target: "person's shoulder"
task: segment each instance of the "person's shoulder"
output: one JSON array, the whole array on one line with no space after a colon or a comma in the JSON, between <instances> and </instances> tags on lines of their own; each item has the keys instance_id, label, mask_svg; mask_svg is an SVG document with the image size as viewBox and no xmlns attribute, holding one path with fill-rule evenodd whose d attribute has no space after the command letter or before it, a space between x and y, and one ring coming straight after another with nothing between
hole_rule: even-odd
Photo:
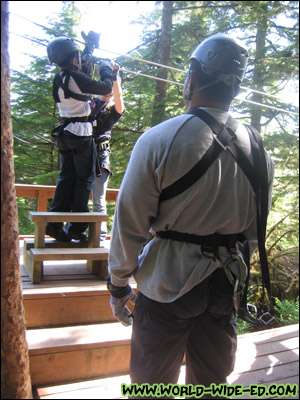
<instances>
[{"instance_id":1,"label":"person's shoulder","mask_svg":"<svg viewBox=\"0 0 300 400\"><path fill-rule=\"evenodd\" d=\"M71 75L75 80L90 80L88 81L92 80L92 78L86 74L81 71L73 71L72 70Z\"/></svg>"},{"instance_id":2,"label":"person's shoulder","mask_svg":"<svg viewBox=\"0 0 300 400\"><path fill-rule=\"evenodd\" d=\"M182 115L176 116L162 122L152 127L142 135L145 137L161 136L168 137L174 135L184 124L187 121L191 118L191 115L183 114Z\"/></svg>"}]
</instances>

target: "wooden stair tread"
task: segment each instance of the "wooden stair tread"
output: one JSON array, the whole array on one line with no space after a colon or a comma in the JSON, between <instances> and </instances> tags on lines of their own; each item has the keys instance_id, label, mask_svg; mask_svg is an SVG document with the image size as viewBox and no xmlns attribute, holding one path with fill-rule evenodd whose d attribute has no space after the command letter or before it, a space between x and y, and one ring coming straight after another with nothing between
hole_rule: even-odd
<instances>
[{"instance_id":1,"label":"wooden stair tread","mask_svg":"<svg viewBox=\"0 0 300 400\"><path fill-rule=\"evenodd\" d=\"M108 217L106 214L95 212L29 212L29 219L33 222L87 222L87 223L108 221Z\"/></svg>"},{"instance_id":2,"label":"wooden stair tread","mask_svg":"<svg viewBox=\"0 0 300 400\"><path fill-rule=\"evenodd\" d=\"M27 300L32 299L32 300L41 299L45 299L57 297L73 297L92 296L96 296L107 295L107 289L106 284L104 281L103 283L99 283L94 286L86 285L76 287L76 289L73 287L54 287L50 288L48 287L44 287L36 289L23 289L23 299Z\"/></svg>"},{"instance_id":3,"label":"wooden stair tread","mask_svg":"<svg viewBox=\"0 0 300 400\"><path fill-rule=\"evenodd\" d=\"M107 287L106 281L99 281L92 285L89 281L89 284L84 284L84 282L80 282L76 287L72 286L58 287L40 287L40 284L36 285L38 287L27 289L23 289L23 299L36 299L43 298L62 297L93 296L105 296L109 294ZM136 284L132 277L129 283L133 289L136 289Z\"/></svg>"},{"instance_id":4,"label":"wooden stair tread","mask_svg":"<svg viewBox=\"0 0 300 400\"><path fill-rule=\"evenodd\" d=\"M40 399L46 398L57 399L113 399L124 398L121 395L121 384L124 383L129 385L131 381L129 375L121 375L113 377L97 379L87 380L79 382L74 382L55 386L45 387L41 386L36 388L37 393Z\"/></svg>"},{"instance_id":5,"label":"wooden stair tread","mask_svg":"<svg viewBox=\"0 0 300 400\"><path fill-rule=\"evenodd\" d=\"M109 250L105 248L31 248L30 251L35 261L53 260L74 259L92 259L107 260Z\"/></svg>"},{"instance_id":6,"label":"wooden stair tread","mask_svg":"<svg viewBox=\"0 0 300 400\"><path fill-rule=\"evenodd\" d=\"M27 330L26 334L28 345L30 355L35 354L54 353L60 351L69 351L76 349L99 347L109 347L122 344L125 345L129 345L131 336L131 327L124 327L121 323L115 322L114 323L98 324L55 328Z\"/></svg>"},{"instance_id":7,"label":"wooden stair tread","mask_svg":"<svg viewBox=\"0 0 300 400\"><path fill-rule=\"evenodd\" d=\"M44 239L45 247L61 248L69 248L86 247L86 243L82 243L78 241L73 240L69 242L60 242L54 239L49 237L48 239L48 237ZM34 238L30 238L28 239L24 239L23 242L23 246L20 247L20 253L22 256L23 252L23 248L24 246L25 250L29 250L34 247ZM110 240L101 240L101 248L103 247L109 249L110 247Z\"/></svg>"}]
</instances>

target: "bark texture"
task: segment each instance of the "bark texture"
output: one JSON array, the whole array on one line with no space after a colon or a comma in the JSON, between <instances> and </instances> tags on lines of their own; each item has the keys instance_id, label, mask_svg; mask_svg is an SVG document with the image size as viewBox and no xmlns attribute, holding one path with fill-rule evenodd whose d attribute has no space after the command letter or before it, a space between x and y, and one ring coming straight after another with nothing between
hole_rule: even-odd
<instances>
[{"instance_id":1,"label":"bark texture","mask_svg":"<svg viewBox=\"0 0 300 400\"><path fill-rule=\"evenodd\" d=\"M27 399L32 398L32 391L29 367L29 358L26 338L25 315L23 306L21 274L19 262L19 239L16 198L14 182L13 141L11 118L10 98L9 60L8 51L8 1L1 1L1 398L8 399Z\"/></svg>"},{"instance_id":2,"label":"bark texture","mask_svg":"<svg viewBox=\"0 0 300 400\"><path fill-rule=\"evenodd\" d=\"M173 15L173 1L164 1L163 4L162 18L161 33L158 48L158 63L164 65L169 65L170 60L171 42L172 19ZM156 91L153 107L152 126L157 124L161 122L165 119L165 102L167 87L167 82L157 80ZM166 68L162 68L159 72L158 77L166 80L168 77L168 71Z\"/></svg>"}]
</instances>

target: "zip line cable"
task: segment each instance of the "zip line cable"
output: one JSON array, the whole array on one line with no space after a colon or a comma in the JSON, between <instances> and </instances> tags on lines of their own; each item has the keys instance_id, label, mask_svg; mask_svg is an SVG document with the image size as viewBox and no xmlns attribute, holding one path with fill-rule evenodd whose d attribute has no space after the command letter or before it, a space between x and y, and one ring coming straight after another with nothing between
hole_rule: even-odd
<instances>
[{"instance_id":1,"label":"zip line cable","mask_svg":"<svg viewBox=\"0 0 300 400\"><path fill-rule=\"evenodd\" d=\"M139 58L133 57L128 55L128 53L124 54L123 54L100 48L96 49L95 50L95 51L99 50L113 54L114 54L121 57L125 57L131 59L135 61L141 62L172 70L183 73L184 73L185 75L186 71L176 68L157 63ZM14 13L10 13L18 17L50 31L57 35L62 36L68 37L67 35L63 34L60 33L50 28L44 26L40 24L26 18L18 15ZM239 87L242 89L251 92L274 98L281 102L280 98L274 95L268 94L264 92L242 86ZM83 42L77 39L72 39L75 41L81 44L85 45L85 42ZM288 104L292 104L290 103L285 103ZM261 103L256 103L259 104Z\"/></svg>"},{"instance_id":2,"label":"zip line cable","mask_svg":"<svg viewBox=\"0 0 300 400\"><path fill-rule=\"evenodd\" d=\"M244 99L234 98L233 101L246 102L255 105L259 105L259 106L279 111L284 113L298 115L296 116L300 115L296 112L288 111L284 109L269 105L261 103L258 103L250 100ZM182 86L183 88L184 84L168 80L139 73L121 68L120 67L120 71L137 75L145 77L170 83Z\"/></svg>"},{"instance_id":3,"label":"zip line cable","mask_svg":"<svg viewBox=\"0 0 300 400\"><path fill-rule=\"evenodd\" d=\"M113 54L131 59L135 61L143 62L149 64L161 67L183 73L186 71L172 67L149 61L134 57L132 57L127 54L122 54L99 48L94 50L99 50ZM276 110L288 114L299 115L298 113L273 106L267 105L262 103L254 102L249 100L236 98L234 100L242 102L246 102L255 105ZM120 68L120 72L121 71L137 75L156 80L164 81L168 83L171 83L183 86L184 84L168 80L161 78L148 75L127 70L123 68ZM12 13L10 13L20 18L28 21L38 26L48 30L58 35L69 37L44 26L19 15ZM260 94L269 97L271 97L279 101L281 100L276 96L265 93L257 90L244 87L240 86L241 89L246 91ZM41 45L46 46L46 44L37 41L21 35L10 32L11 33L18 36L37 43ZM72 39L84 45L86 43L76 39Z\"/></svg>"},{"instance_id":4,"label":"zip line cable","mask_svg":"<svg viewBox=\"0 0 300 400\"><path fill-rule=\"evenodd\" d=\"M286 110L278 107L272 106L265 104L252 101L251 100L235 98L234 101L244 102L255 105L275 110L288 114L299 115L298 113L291 111ZM177 82L149 75L128 70L121 67L120 71L152 79L162 81L169 83L175 84L179 86L184 86L184 84L182 83ZM250 92L254 92L278 99L276 96L266 94L266 93L254 90L255 89L250 89L240 86L241 89ZM29 40L33 41L41 45L46 46L46 44L39 42L38 42L27 37L16 34L12 32L9 33L11 33L26 39ZM154 63L152 64L154 64L165 67L166 68L171 68L173 67L164 66L160 64ZM183 70L179 70L177 71L184 72ZM85 43L78 41L79 42L83 44ZM140 61L141 61L141 59L136 59ZM113 52L108 51L112 54ZM124 55L126 57L130 57L125 55ZM120 54L118 53L113 53L116 54ZM146 62L148 61L142 60ZM98 49L101 50L103 49Z\"/></svg>"}]
</instances>

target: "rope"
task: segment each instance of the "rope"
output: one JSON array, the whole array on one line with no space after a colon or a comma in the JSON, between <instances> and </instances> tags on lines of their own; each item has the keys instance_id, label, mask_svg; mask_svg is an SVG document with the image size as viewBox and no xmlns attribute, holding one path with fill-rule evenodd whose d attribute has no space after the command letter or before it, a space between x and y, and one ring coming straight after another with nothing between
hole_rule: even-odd
<instances>
[{"instance_id":1,"label":"rope","mask_svg":"<svg viewBox=\"0 0 300 400\"><path fill-rule=\"evenodd\" d=\"M123 54L100 48L94 50L99 50L113 54L131 59L135 61L141 62L176 71L185 74L185 71L180 69L153 62L130 56L127 54ZM279 111L284 113L298 116L299 114L295 112L272 106L244 99L234 99L240 102L246 102L255 105ZM148 78L178 85L183 86L184 84L168 80L165 79L131 71L121 68L120 67L120 71L121 71L141 76ZM276 100L281 101L277 96L253 89L242 86L239 87L243 90L259 94L276 99ZM18 15L14 13L10 13L20 18L28 21L34 24L50 31L60 36L68 36L55 31L52 29L44 26L26 18ZM72 39L81 44L85 45L85 43L77 39ZM38 42L32 39L30 39L24 36L25 39L34 41L38 43ZM18 36L22 37L23 36L10 32ZM45 46L47 45L43 43L38 44ZM290 103L284 103L287 104L292 104Z\"/></svg>"}]
</instances>

